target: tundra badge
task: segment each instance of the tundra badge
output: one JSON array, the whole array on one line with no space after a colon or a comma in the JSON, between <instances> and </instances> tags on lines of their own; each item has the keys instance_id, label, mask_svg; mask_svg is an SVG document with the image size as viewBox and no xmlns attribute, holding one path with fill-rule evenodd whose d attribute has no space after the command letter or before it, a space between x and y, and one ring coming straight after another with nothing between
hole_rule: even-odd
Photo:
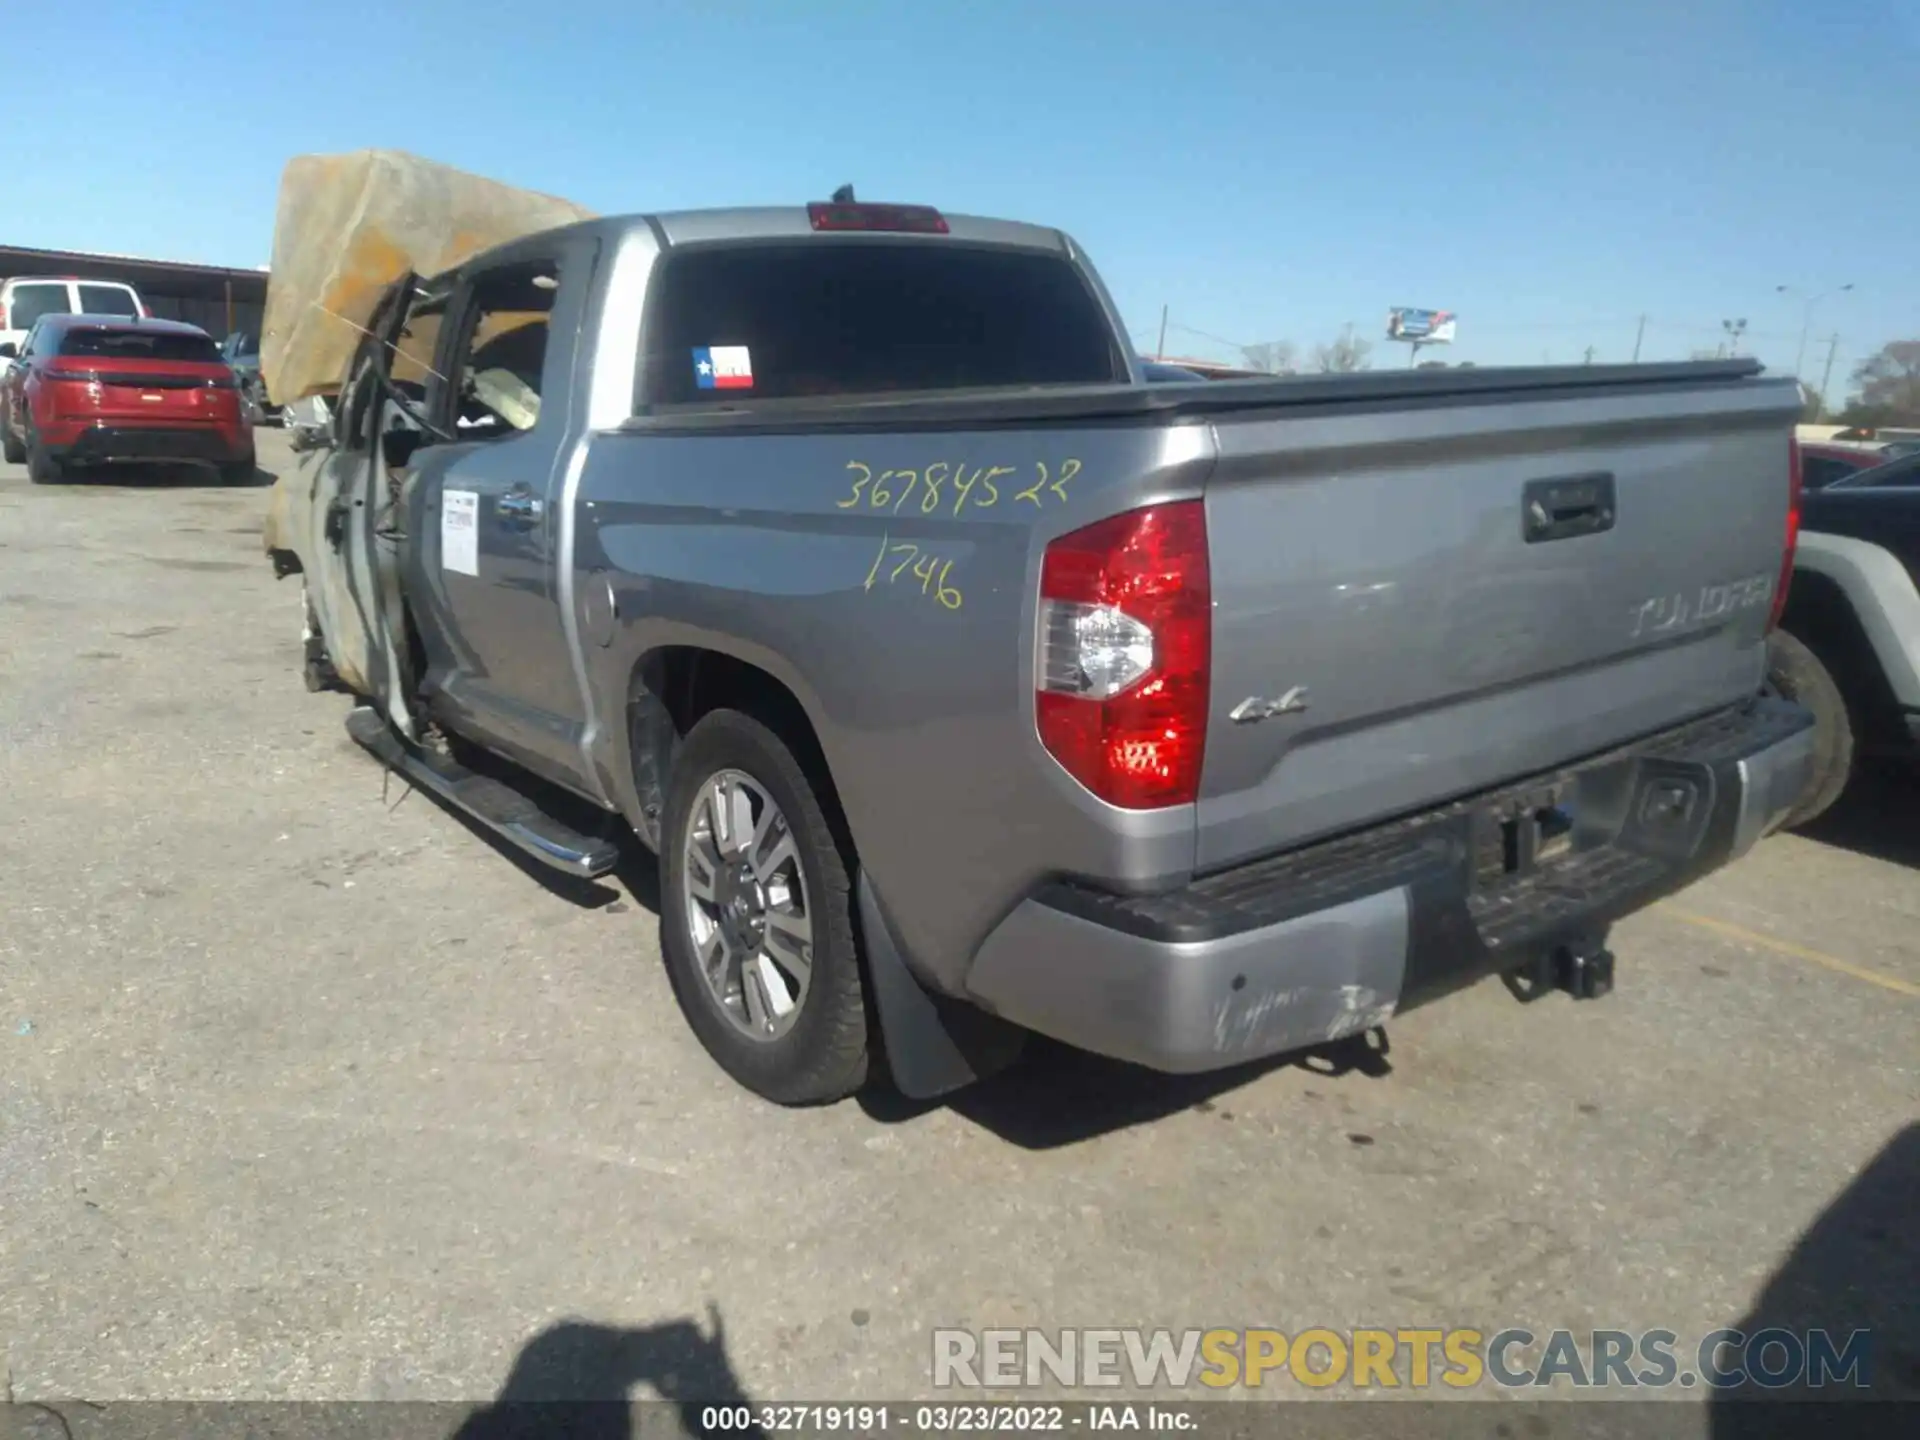
<instances>
[{"instance_id":1,"label":"tundra badge","mask_svg":"<svg viewBox=\"0 0 1920 1440\"><path fill-rule=\"evenodd\" d=\"M1253 723L1279 715L1302 712L1308 708L1306 686L1294 686L1277 699L1267 699L1263 697L1247 697L1230 712L1230 719L1237 723Z\"/></svg>"}]
</instances>

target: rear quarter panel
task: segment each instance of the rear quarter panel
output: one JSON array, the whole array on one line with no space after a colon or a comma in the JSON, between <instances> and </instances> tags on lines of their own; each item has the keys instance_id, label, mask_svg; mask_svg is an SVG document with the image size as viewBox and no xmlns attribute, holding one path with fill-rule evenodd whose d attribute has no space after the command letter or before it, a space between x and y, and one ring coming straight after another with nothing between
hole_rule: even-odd
<instances>
[{"instance_id":1,"label":"rear quarter panel","mask_svg":"<svg viewBox=\"0 0 1920 1440\"><path fill-rule=\"evenodd\" d=\"M1033 609L1045 541L1130 506L1201 494L1213 451L1207 426L1121 425L960 433L705 435L615 431L591 438L578 489L574 587L613 791L631 797L623 706L635 668L657 647L688 644L728 653L770 672L798 697L816 729L861 860L916 970L952 990L979 940L1029 888L1050 874L1075 873L1144 886L1185 875L1193 863L1192 808L1133 815L1108 808L1070 780L1040 747L1033 725ZM615 624L587 613L610 589Z\"/></svg>"}]
</instances>

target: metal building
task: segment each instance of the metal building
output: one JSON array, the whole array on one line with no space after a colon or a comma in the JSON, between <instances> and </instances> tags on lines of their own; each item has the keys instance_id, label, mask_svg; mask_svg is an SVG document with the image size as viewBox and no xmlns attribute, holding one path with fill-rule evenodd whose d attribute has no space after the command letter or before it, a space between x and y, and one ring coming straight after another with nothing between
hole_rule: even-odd
<instances>
[{"instance_id":1,"label":"metal building","mask_svg":"<svg viewBox=\"0 0 1920 1440\"><path fill-rule=\"evenodd\" d=\"M143 258L0 245L0 279L29 276L122 281L135 287L155 317L181 320L199 326L218 342L238 330L258 337L262 327L268 272Z\"/></svg>"}]
</instances>

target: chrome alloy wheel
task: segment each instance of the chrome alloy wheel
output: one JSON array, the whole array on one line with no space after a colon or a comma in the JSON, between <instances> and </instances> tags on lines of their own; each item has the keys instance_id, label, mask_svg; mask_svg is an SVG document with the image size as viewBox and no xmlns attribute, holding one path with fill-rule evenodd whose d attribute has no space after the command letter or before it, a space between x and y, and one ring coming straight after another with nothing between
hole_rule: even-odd
<instances>
[{"instance_id":1,"label":"chrome alloy wheel","mask_svg":"<svg viewBox=\"0 0 1920 1440\"><path fill-rule=\"evenodd\" d=\"M741 770L724 769L707 778L692 805L684 838L683 896L693 953L713 1000L736 1028L756 1041L772 1041L786 1034L797 1018L808 991L813 955L813 932L806 876L789 822L766 789Z\"/></svg>"}]
</instances>

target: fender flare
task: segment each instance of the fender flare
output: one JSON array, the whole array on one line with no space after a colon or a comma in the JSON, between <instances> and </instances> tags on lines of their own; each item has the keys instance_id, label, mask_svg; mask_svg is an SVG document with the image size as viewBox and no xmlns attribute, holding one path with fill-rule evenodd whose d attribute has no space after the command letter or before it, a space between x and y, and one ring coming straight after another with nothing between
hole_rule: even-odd
<instances>
[{"instance_id":1,"label":"fender flare","mask_svg":"<svg viewBox=\"0 0 1920 1440\"><path fill-rule=\"evenodd\" d=\"M1909 709L1920 709L1920 592L1902 562L1885 548L1863 540L1820 532L1801 532L1794 568L1820 575L1837 586L1848 601L1899 704Z\"/></svg>"},{"instance_id":2,"label":"fender flare","mask_svg":"<svg viewBox=\"0 0 1920 1440\"><path fill-rule=\"evenodd\" d=\"M598 727L593 757L610 798L640 836L648 844L652 826L641 810L640 777L634 766L632 726L637 704L642 720L650 719L657 727L665 711L655 712L661 701L639 682L639 673L647 656L668 648L693 648L718 654L765 672L793 696L821 744L831 772L836 757L822 723L823 709L820 697L784 655L767 645L688 622L647 617L647 621L617 628L611 643L595 657L587 656L588 690L594 697Z\"/></svg>"}]
</instances>

